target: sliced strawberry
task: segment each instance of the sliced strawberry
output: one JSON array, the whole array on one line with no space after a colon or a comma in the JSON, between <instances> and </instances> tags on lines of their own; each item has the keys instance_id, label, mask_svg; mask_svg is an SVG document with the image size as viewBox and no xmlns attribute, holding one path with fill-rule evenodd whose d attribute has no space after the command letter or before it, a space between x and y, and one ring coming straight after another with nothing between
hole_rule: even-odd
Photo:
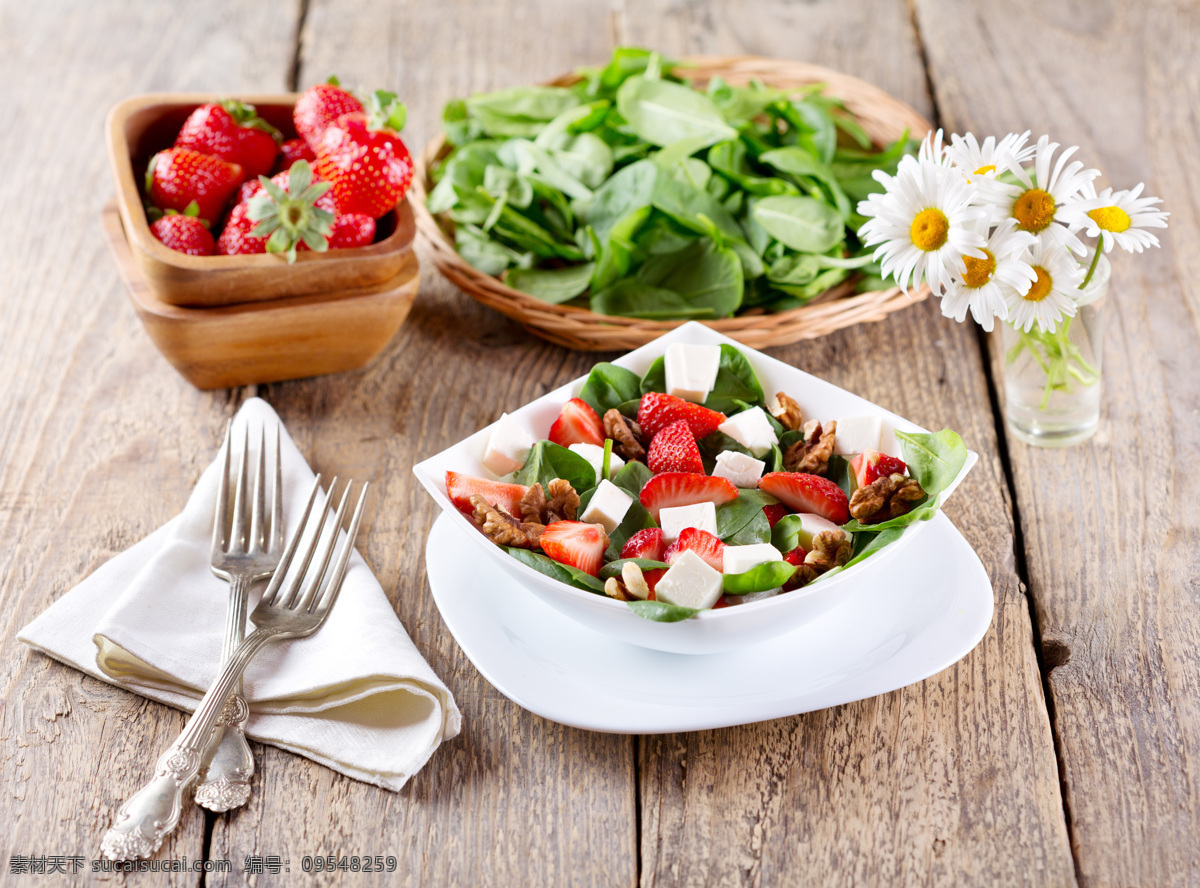
<instances>
[{"instance_id":1,"label":"sliced strawberry","mask_svg":"<svg viewBox=\"0 0 1200 888\"><path fill-rule=\"evenodd\" d=\"M847 495L837 484L823 477L804 473L774 472L763 476L759 483L759 489L776 498L794 511L815 513L840 526L850 520Z\"/></svg>"},{"instance_id":2,"label":"sliced strawberry","mask_svg":"<svg viewBox=\"0 0 1200 888\"><path fill-rule=\"evenodd\" d=\"M547 556L561 563L570 565L594 576L598 576L609 539L601 525L574 521L559 521L548 525L541 534L539 544Z\"/></svg>"},{"instance_id":3,"label":"sliced strawberry","mask_svg":"<svg viewBox=\"0 0 1200 888\"><path fill-rule=\"evenodd\" d=\"M768 519L770 527L774 528L778 521L788 514L787 508L781 503L765 505L762 510Z\"/></svg>"},{"instance_id":4,"label":"sliced strawberry","mask_svg":"<svg viewBox=\"0 0 1200 888\"><path fill-rule=\"evenodd\" d=\"M732 500L738 496L738 489L726 479L702 474L670 472L656 475L650 479L642 489L639 499L650 512L655 521L659 520L660 509L712 501L716 506Z\"/></svg>"},{"instance_id":5,"label":"sliced strawberry","mask_svg":"<svg viewBox=\"0 0 1200 888\"><path fill-rule=\"evenodd\" d=\"M469 514L474 510L470 501L471 495L480 494L489 504L501 508L508 513L515 516L519 514L519 503L528 491L527 487L517 484L499 482L467 475L447 470L445 481L448 495L457 508Z\"/></svg>"},{"instance_id":6,"label":"sliced strawberry","mask_svg":"<svg viewBox=\"0 0 1200 888\"><path fill-rule=\"evenodd\" d=\"M650 392L643 396L639 405L637 421L645 434L652 436L668 426L680 420L686 421L697 440L713 433L727 418L724 414L671 395L655 392Z\"/></svg>"},{"instance_id":7,"label":"sliced strawberry","mask_svg":"<svg viewBox=\"0 0 1200 888\"><path fill-rule=\"evenodd\" d=\"M784 554L783 560L795 566L799 566L804 563L804 560L807 554L806 550L802 547L798 547Z\"/></svg>"},{"instance_id":8,"label":"sliced strawberry","mask_svg":"<svg viewBox=\"0 0 1200 888\"><path fill-rule=\"evenodd\" d=\"M643 575L650 590L647 600L656 600L656 587L661 578L666 574L667 569L660 568L643 571Z\"/></svg>"},{"instance_id":9,"label":"sliced strawberry","mask_svg":"<svg viewBox=\"0 0 1200 888\"><path fill-rule=\"evenodd\" d=\"M711 609L715 610L716 609L725 608L731 606L723 594L713 605Z\"/></svg>"},{"instance_id":10,"label":"sliced strawberry","mask_svg":"<svg viewBox=\"0 0 1200 888\"><path fill-rule=\"evenodd\" d=\"M585 443L604 446L604 430L600 418L589 404L578 398L572 398L564 404L559 416L552 425L548 436L550 441L565 447L578 443Z\"/></svg>"},{"instance_id":11,"label":"sliced strawberry","mask_svg":"<svg viewBox=\"0 0 1200 888\"><path fill-rule=\"evenodd\" d=\"M660 430L652 439L647 456L647 467L655 474L670 472L704 473L704 467L696 441L688 422L679 420Z\"/></svg>"},{"instance_id":12,"label":"sliced strawberry","mask_svg":"<svg viewBox=\"0 0 1200 888\"><path fill-rule=\"evenodd\" d=\"M622 548L620 557L623 559L628 558L638 558L662 562L665 554L665 548L661 528L648 528L639 531L629 538Z\"/></svg>"},{"instance_id":13,"label":"sliced strawberry","mask_svg":"<svg viewBox=\"0 0 1200 888\"><path fill-rule=\"evenodd\" d=\"M719 572L723 571L723 555L725 544L717 537L706 531L696 528L689 527L684 529L676 540L667 550L665 555L666 563L673 565L685 551L692 551L699 556L712 567Z\"/></svg>"},{"instance_id":14,"label":"sliced strawberry","mask_svg":"<svg viewBox=\"0 0 1200 888\"><path fill-rule=\"evenodd\" d=\"M881 477L885 477L895 474L907 474L907 466L901 459L873 450L867 450L851 459L850 466L855 475L857 487L864 487Z\"/></svg>"}]
</instances>

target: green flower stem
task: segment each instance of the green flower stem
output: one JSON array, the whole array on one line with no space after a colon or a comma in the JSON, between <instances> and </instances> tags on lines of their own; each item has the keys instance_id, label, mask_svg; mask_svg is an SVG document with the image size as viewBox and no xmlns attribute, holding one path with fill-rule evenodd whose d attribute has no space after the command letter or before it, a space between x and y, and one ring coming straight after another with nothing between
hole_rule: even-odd
<instances>
[{"instance_id":1,"label":"green flower stem","mask_svg":"<svg viewBox=\"0 0 1200 888\"><path fill-rule=\"evenodd\" d=\"M1099 372L1086 358L1078 347L1069 338L1070 326L1074 319L1066 318L1053 334L1037 329L1026 331L1017 330L1018 342L1006 353L1006 362L1011 365L1023 350L1028 350L1047 377L1040 408L1045 410L1054 391L1069 393L1074 389L1072 380L1086 386L1094 385L1099 379Z\"/></svg>"},{"instance_id":2,"label":"green flower stem","mask_svg":"<svg viewBox=\"0 0 1200 888\"><path fill-rule=\"evenodd\" d=\"M1103 251L1104 241L1104 234L1101 230L1099 237L1089 268L1085 277L1079 287L1081 290L1085 289L1091 281L1098 265L1098 261L1100 256Z\"/></svg>"}]
</instances>

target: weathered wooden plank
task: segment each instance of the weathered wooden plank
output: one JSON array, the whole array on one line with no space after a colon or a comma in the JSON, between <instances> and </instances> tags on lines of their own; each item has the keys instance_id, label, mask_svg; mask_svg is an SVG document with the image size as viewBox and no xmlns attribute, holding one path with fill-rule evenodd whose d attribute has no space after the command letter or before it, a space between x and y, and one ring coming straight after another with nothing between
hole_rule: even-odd
<instances>
[{"instance_id":1,"label":"weathered wooden plank","mask_svg":"<svg viewBox=\"0 0 1200 888\"><path fill-rule=\"evenodd\" d=\"M82 577L177 512L216 445L234 393L200 394L177 377L148 341L126 300L97 225L97 211L112 192L103 138L103 119L110 105L133 93L162 89L282 88L292 42L292 3L244 7L222 2L184 7L165 1L132 5L48 2L0 6L0 110L6 122L0 134L0 242L0 325L5 343L0 355L0 589L0 630L5 652L0 667L0 795L5 799L0 884L21 884L27 877L10 873L9 855L76 855L96 859L100 837L123 800L147 778L157 752L167 746L184 724L181 713L118 690L63 667L15 642L16 631ZM164 857L203 857L205 818L192 809L160 854ZM124 884L125 876L91 875L86 867L77 884ZM196 873L155 876L161 884L197 885Z\"/></svg>"},{"instance_id":2,"label":"weathered wooden plank","mask_svg":"<svg viewBox=\"0 0 1200 888\"><path fill-rule=\"evenodd\" d=\"M436 509L410 473L412 464L583 371L593 360L542 343L495 313L483 309L449 285L427 263L416 305L395 342L375 365L362 372L264 388L262 393L277 409L315 465L324 470L364 474L376 479L375 502L362 535L364 556L377 572L417 646L450 687L463 710L463 733L437 751L428 765L397 795L366 786L285 753L258 746L261 775L247 811L216 823L212 855L278 854L291 860L290 874L258 876L258 884L326 884L327 877L304 878L300 866L304 854L393 854L400 862L393 875L348 877L363 885L630 885L637 879L633 739L568 729L532 716L490 688L458 648L438 616L425 582L424 545ZM436 130L444 101L474 91L537 81L606 56L610 49L608 12L600 4L499 2L480 4L463 1L438 4L312 3L303 35L302 87L336 72L345 83L394 88L410 107L405 139L415 153Z\"/></svg>"},{"instance_id":3,"label":"weathered wooden plank","mask_svg":"<svg viewBox=\"0 0 1200 888\"><path fill-rule=\"evenodd\" d=\"M889 320L772 353L930 427L955 427L983 458L947 511L980 555L995 585L997 614L986 638L962 663L924 682L881 697L804 716L720 731L642 738L639 758L642 813L642 884L962 885L1064 885L1074 881L1051 739L1033 647L1028 604L1016 578L1011 522L977 337L941 317L935 306L927 303L891 316ZM625 3L616 24L621 41L658 47L667 53L758 53L817 62L861 76L931 114L924 73L904 3Z\"/></svg>"},{"instance_id":4,"label":"weathered wooden plank","mask_svg":"<svg viewBox=\"0 0 1200 888\"><path fill-rule=\"evenodd\" d=\"M1079 883L1094 886L1200 884L1200 618L1196 608L1200 567L1200 481L1188 467L1200 452L1200 372L1200 292L1197 288L1200 200L1193 163L1200 137L1194 112L1200 89L1195 57L1200 31L1200 10L1192 3L1102 4L1052 8L1027 2L968 10L940 0L919 0L917 7L939 102L949 128L987 134L1031 128L1067 145L1081 144L1080 158L1106 173L1101 184L1124 188L1143 180L1173 214L1161 249L1133 257L1114 251L1101 428L1091 443L1064 451L1039 450L1011 440L1013 471L1029 576L1047 667ZM1001 355L993 354L994 374L1002 379Z\"/></svg>"}]
</instances>

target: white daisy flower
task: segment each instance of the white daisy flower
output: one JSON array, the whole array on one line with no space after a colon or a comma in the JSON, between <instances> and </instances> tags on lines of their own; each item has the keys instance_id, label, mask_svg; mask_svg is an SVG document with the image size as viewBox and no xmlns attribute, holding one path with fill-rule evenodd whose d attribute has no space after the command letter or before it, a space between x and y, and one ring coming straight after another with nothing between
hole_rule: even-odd
<instances>
[{"instance_id":1,"label":"white daisy flower","mask_svg":"<svg viewBox=\"0 0 1200 888\"><path fill-rule=\"evenodd\" d=\"M1076 314L1078 290L1086 271L1069 252L1053 241L1039 239L1032 249L1027 259L1036 277L1024 294L1009 286L1002 287L1009 321L1015 328L1029 332L1035 325L1045 332L1054 333L1064 317L1072 317Z\"/></svg>"},{"instance_id":2,"label":"white daisy flower","mask_svg":"<svg viewBox=\"0 0 1200 888\"><path fill-rule=\"evenodd\" d=\"M973 318L985 331L992 332L994 318L1007 319L1008 311L1004 294L1007 289L1019 295L1027 292L1037 279L1037 274L1027 260L1029 251L1037 242L1036 236L1017 229L1015 220L1007 219L993 229L983 249L984 259L964 255L965 272L954 277L942 296L941 307L943 315L962 323L969 309Z\"/></svg>"},{"instance_id":3,"label":"white daisy flower","mask_svg":"<svg viewBox=\"0 0 1200 888\"><path fill-rule=\"evenodd\" d=\"M1083 196L1064 208L1062 216L1074 227L1084 228L1087 236L1095 238L1102 236L1104 252L1110 252L1114 244L1129 252L1141 252L1150 246L1159 247L1158 237L1143 229L1150 228L1166 228L1168 212L1153 208L1162 201L1156 197L1140 197L1145 183L1140 183L1133 189L1114 193L1110 186L1097 195L1093 184L1089 182L1083 190Z\"/></svg>"},{"instance_id":4,"label":"white daisy flower","mask_svg":"<svg viewBox=\"0 0 1200 888\"><path fill-rule=\"evenodd\" d=\"M936 292L951 280L951 275L965 273L964 254L982 259L986 237L978 230L986 212L972 203L975 192L961 176L940 165L928 156L923 161L908 155L901 160L895 177L877 170L874 175L887 191L872 195L858 204L858 213L870 217L858 232L866 246L877 246L873 258L881 263L883 277L893 276L901 288L917 287L925 279Z\"/></svg>"},{"instance_id":5,"label":"white daisy flower","mask_svg":"<svg viewBox=\"0 0 1200 888\"><path fill-rule=\"evenodd\" d=\"M987 136L981 145L972 132L962 136L954 133L951 137L951 144L944 150L950 163L970 179L977 177L995 178L999 172L1014 166L1019 166L1033 156L1036 147L1026 145L1031 132L1020 134L1010 133L997 142L994 136Z\"/></svg>"},{"instance_id":6,"label":"white daisy flower","mask_svg":"<svg viewBox=\"0 0 1200 888\"><path fill-rule=\"evenodd\" d=\"M943 130L939 128L936 132L932 131L922 140L917 156L918 161L931 161L943 166L947 165L947 148L943 142Z\"/></svg>"},{"instance_id":7,"label":"white daisy flower","mask_svg":"<svg viewBox=\"0 0 1200 888\"><path fill-rule=\"evenodd\" d=\"M984 199L1002 207L1006 214L1016 219L1019 228L1037 236L1040 241L1052 241L1080 254L1086 252L1084 245L1071 231L1062 216L1061 207L1076 199L1083 188L1099 175L1099 170L1085 168L1081 161L1067 162L1079 146L1074 146L1061 152L1051 171L1051 164L1059 144L1050 142L1048 136L1042 136L1034 149L1032 175L1017 162L1007 168L1019 180L1019 184L997 183L982 194Z\"/></svg>"}]
</instances>

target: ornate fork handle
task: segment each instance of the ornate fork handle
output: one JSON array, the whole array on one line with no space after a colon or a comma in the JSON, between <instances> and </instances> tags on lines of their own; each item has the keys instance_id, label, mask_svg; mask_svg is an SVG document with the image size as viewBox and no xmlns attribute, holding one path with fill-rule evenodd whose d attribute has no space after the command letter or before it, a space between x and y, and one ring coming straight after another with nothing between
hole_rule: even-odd
<instances>
[{"instance_id":1,"label":"ornate fork handle","mask_svg":"<svg viewBox=\"0 0 1200 888\"><path fill-rule=\"evenodd\" d=\"M233 693L220 712L201 759L205 774L195 793L196 804L215 812L223 812L242 805L247 801L251 790L250 785L254 772L254 759L245 737L244 730L249 714L248 705L242 693L242 683L239 676ZM238 575L231 578L231 588L222 656L227 661L242 640L246 617L246 598L250 583L245 576Z\"/></svg>"},{"instance_id":2,"label":"ornate fork handle","mask_svg":"<svg viewBox=\"0 0 1200 888\"><path fill-rule=\"evenodd\" d=\"M127 860L152 855L180 820L184 791L198 774L205 745L216 722L248 663L265 645L281 633L271 629L257 629L240 644L203 698L176 741L159 757L153 778L123 805L101 843L101 853L110 860Z\"/></svg>"}]
</instances>

